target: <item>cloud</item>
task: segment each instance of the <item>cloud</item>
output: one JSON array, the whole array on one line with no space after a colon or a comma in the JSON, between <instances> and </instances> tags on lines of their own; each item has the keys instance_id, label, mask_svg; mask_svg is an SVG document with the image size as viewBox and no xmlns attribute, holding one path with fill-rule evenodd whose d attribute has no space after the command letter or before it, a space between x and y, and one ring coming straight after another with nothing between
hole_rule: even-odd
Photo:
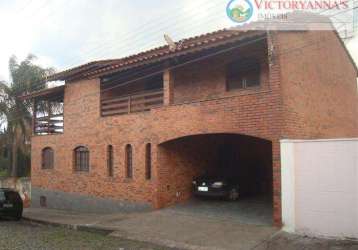
<instances>
[{"instance_id":1,"label":"cloud","mask_svg":"<svg viewBox=\"0 0 358 250\"><path fill-rule=\"evenodd\" d=\"M167 33L176 41L180 39L234 25L226 16L225 10L228 0L218 0L214 1L200 0L165 1L161 0L144 1L140 0L109 0L99 1L77 0L0 0L0 29L2 36L0 51L0 79L8 79L8 60L11 55L15 54L20 60L26 57L28 53L33 53L39 58L38 62L45 67L54 67L60 70L95 60L122 57L164 44L163 34ZM348 47L356 54L358 50L352 41Z\"/></svg>"}]
</instances>

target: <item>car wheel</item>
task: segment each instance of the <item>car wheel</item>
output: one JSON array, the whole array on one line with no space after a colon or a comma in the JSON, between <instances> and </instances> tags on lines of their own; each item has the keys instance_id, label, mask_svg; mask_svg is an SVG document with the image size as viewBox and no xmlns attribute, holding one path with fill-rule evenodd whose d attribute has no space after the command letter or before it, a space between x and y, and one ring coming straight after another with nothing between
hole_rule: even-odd
<instances>
[{"instance_id":1,"label":"car wheel","mask_svg":"<svg viewBox=\"0 0 358 250\"><path fill-rule=\"evenodd\" d=\"M22 219L22 212L18 212L16 215L15 213L14 220L18 221Z\"/></svg>"},{"instance_id":2,"label":"car wheel","mask_svg":"<svg viewBox=\"0 0 358 250\"><path fill-rule=\"evenodd\" d=\"M230 201L234 201L238 200L239 196L239 193L237 188L232 188L229 193L228 196L228 200Z\"/></svg>"}]
</instances>

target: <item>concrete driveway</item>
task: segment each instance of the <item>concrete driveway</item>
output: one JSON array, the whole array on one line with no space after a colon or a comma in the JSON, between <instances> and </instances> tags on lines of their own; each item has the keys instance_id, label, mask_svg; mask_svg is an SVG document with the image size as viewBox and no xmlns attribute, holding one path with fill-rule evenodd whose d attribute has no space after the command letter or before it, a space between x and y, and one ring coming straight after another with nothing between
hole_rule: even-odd
<instances>
[{"instance_id":1,"label":"concrete driveway","mask_svg":"<svg viewBox=\"0 0 358 250\"><path fill-rule=\"evenodd\" d=\"M253 249L257 247L276 233L277 229L270 226L244 224L236 220L219 216L209 216L205 214L182 212L182 208L169 208L144 214L141 214L137 216L120 221L115 226L117 230L110 235L128 238L133 240L144 241L176 248L191 249L213 249L244 250Z\"/></svg>"},{"instance_id":2,"label":"concrete driveway","mask_svg":"<svg viewBox=\"0 0 358 250\"><path fill-rule=\"evenodd\" d=\"M242 250L255 249L271 238L278 230L271 226L271 211L266 202L258 200L248 200L234 203L222 201L202 201L198 200L160 210L140 213L122 213L106 215L97 215L63 211L40 209L30 209L25 212L25 217L38 221L46 221L55 224L71 225L74 228L84 228L109 232L111 236L119 237L182 249L213 249ZM252 202L256 202L255 209L248 207Z\"/></svg>"},{"instance_id":3,"label":"concrete driveway","mask_svg":"<svg viewBox=\"0 0 358 250\"><path fill-rule=\"evenodd\" d=\"M273 224L272 214L273 214L272 204L270 200L266 197L253 197L251 198L243 198L238 201L232 202L214 199L203 199L193 198L191 201L168 208L165 210L170 210L177 213L190 215L195 216L201 216L219 218L226 220L230 220L239 223L245 224L260 225L264 225L269 226Z\"/></svg>"}]
</instances>

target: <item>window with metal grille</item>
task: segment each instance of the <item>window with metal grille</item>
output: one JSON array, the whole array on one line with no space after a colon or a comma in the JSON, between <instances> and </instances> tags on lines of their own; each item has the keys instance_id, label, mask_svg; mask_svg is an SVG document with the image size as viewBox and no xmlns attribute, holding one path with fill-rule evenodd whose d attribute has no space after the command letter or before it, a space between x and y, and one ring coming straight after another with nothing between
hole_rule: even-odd
<instances>
[{"instance_id":1,"label":"window with metal grille","mask_svg":"<svg viewBox=\"0 0 358 250\"><path fill-rule=\"evenodd\" d=\"M132 150L132 146L128 144L125 149L125 155L126 171L126 177L128 178L132 178L133 176L133 163Z\"/></svg>"},{"instance_id":2,"label":"window with metal grille","mask_svg":"<svg viewBox=\"0 0 358 250\"><path fill-rule=\"evenodd\" d=\"M53 169L54 167L54 152L52 148L48 147L47 147L42 150L42 169Z\"/></svg>"},{"instance_id":3,"label":"window with metal grille","mask_svg":"<svg viewBox=\"0 0 358 250\"><path fill-rule=\"evenodd\" d=\"M89 170L89 151L86 147L82 146L78 147L74 150L74 167L75 171L84 172L88 172Z\"/></svg>"},{"instance_id":4,"label":"window with metal grille","mask_svg":"<svg viewBox=\"0 0 358 250\"><path fill-rule=\"evenodd\" d=\"M260 84L260 66L259 62L254 61L250 60L249 61L243 60L244 61L234 62L228 65L227 70L227 90L243 89L253 87L259 86Z\"/></svg>"},{"instance_id":5,"label":"window with metal grille","mask_svg":"<svg viewBox=\"0 0 358 250\"><path fill-rule=\"evenodd\" d=\"M145 176L147 180L150 180L151 178L151 145L149 142L147 145L146 143L145 160Z\"/></svg>"},{"instance_id":6,"label":"window with metal grille","mask_svg":"<svg viewBox=\"0 0 358 250\"><path fill-rule=\"evenodd\" d=\"M107 161L108 175L109 177L113 177L113 147L112 145L108 145L107 150Z\"/></svg>"}]
</instances>

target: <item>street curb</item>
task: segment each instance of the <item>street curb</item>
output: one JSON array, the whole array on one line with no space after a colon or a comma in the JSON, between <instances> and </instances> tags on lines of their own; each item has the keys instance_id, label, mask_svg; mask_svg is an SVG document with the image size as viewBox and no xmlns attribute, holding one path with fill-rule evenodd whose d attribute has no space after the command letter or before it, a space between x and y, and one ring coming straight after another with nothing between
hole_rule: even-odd
<instances>
[{"instance_id":1,"label":"street curb","mask_svg":"<svg viewBox=\"0 0 358 250\"><path fill-rule=\"evenodd\" d=\"M120 233L119 231L108 229L97 227L86 225L65 224L63 223L45 221L45 220L34 219L24 216L21 220L26 221L33 223L50 226L69 229L78 231L95 233L106 236L128 240L138 241L153 244L159 245L165 247L174 248L178 248L188 250L223 250L221 249L204 247L200 247L195 245L185 244L179 244L176 242L148 239L139 239L135 237L129 237Z\"/></svg>"},{"instance_id":2,"label":"street curb","mask_svg":"<svg viewBox=\"0 0 358 250\"><path fill-rule=\"evenodd\" d=\"M51 222L43 220L35 219L26 217L22 217L23 220L26 221L39 224L57 227L60 227L74 230L78 231L95 233L103 235L109 235L115 231L116 230L107 229L93 226L85 225L67 224L55 222Z\"/></svg>"}]
</instances>

